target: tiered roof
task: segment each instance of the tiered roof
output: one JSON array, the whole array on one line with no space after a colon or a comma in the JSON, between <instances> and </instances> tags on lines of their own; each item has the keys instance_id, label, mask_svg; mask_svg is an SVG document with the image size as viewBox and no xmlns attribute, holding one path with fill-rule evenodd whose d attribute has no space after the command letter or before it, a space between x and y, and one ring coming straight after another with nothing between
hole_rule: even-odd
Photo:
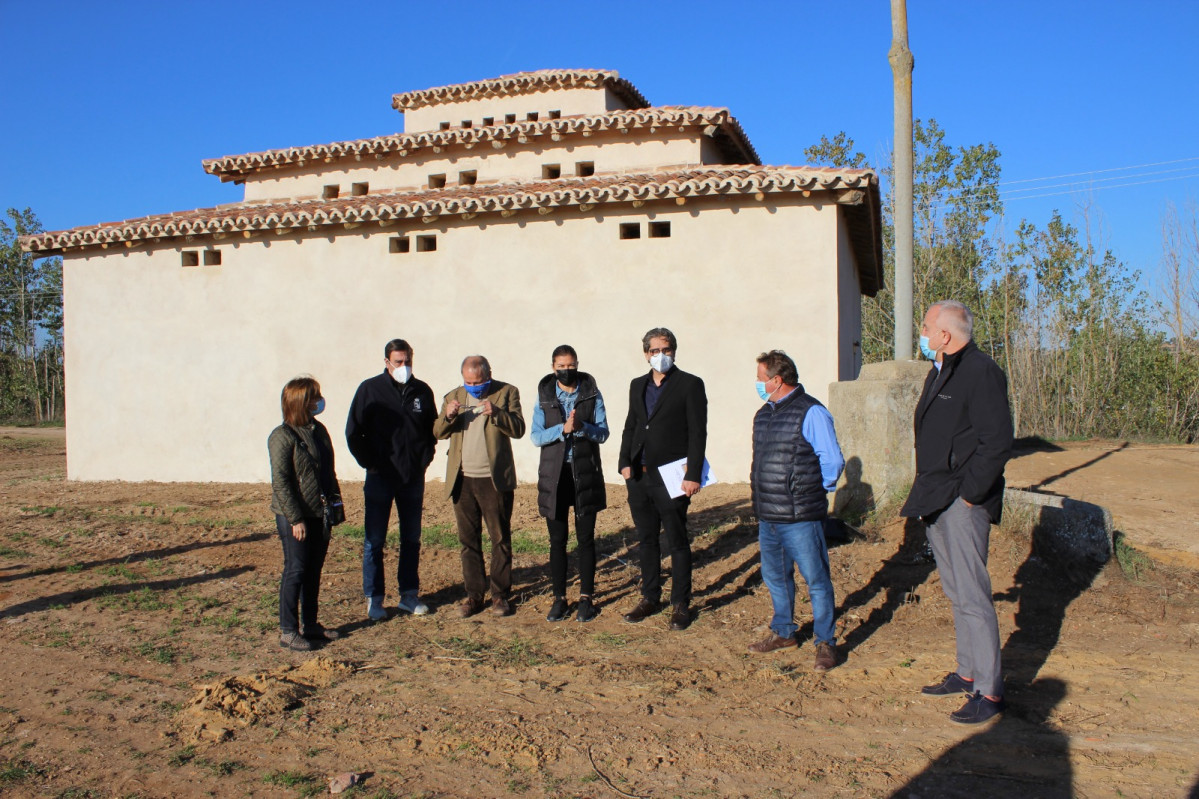
<instances>
[{"instance_id":1,"label":"tiered roof","mask_svg":"<svg viewBox=\"0 0 1199 799\"><path fill-rule=\"evenodd\" d=\"M312 162L330 162L341 159L363 160L367 158L406 157L426 149L459 147L470 149L478 145L489 145L499 150L510 142L523 143L545 137L555 142L574 137L588 138L598 133L613 131L624 133L643 130L653 134L660 128L701 129L720 143L732 162L760 164L759 157L739 123L726 108L664 106L496 125L392 134L387 136L226 156L202 161L205 171L227 181L239 181L256 172L293 166L300 167Z\"/></svg>"},{"instance_id":2,"label":"tiered roof","mask_svg":"<svg viewBox=\"0 0 1199 799\"><path fill-rule=\"evenodd\" d=\"M392 107L402 112L436 105L499 97L523 95L553 90L587 88L609 88L630 108L649 107L648 101L631 83L620 77L618 72L607 70L542 70L517 73L474 82L437 87L392 95Z\"/></svg>"},{"instance_id":3,"label":"tiered roof","mask_svg":"<svg viewBox=\"0 0 1199 799\"><path fill-rule=\"evenodd\" d=\"M241 203L31 235L21 238L22 248L47 256L71 248L125 246L177 237L248 235L267 232L286 234L374 223L385 224L414 219L430 225L442 216L457 215L467 219L484 214L508 215L533 209L547 215L557 208L579 207L584 212L599 204L642 204L649 201L674 200L679 203L710 196L750 196L759 201L770 195L827 193L831 201L844 205L851 217L850 234L858 262L863 291L872 295L881 285L880 212L877 176L869 170L804 167L722 166L683 170L454 187L432 190L384 192L338 199L277 202Z\"/></svg>"}]
</instances>

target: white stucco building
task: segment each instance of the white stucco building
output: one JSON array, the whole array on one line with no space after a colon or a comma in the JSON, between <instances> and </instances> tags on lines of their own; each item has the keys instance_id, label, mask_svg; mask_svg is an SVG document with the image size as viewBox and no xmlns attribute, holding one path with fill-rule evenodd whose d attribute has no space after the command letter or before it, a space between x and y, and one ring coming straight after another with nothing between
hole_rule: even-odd
<instances>
[{"instance_id":1,"label":"white stucco building","mask_svg":"<svg viewBox=\"0 0 1199 799\"><path fill-rule=\"evenodd\" d=\"M310 372L322 383L342 480L363 476L344 446L344 418L358 382L381 371L385 342L403 336L415 347L415 371L440 396L460 382L459 363L467 354L486 354L497 378L520 387L527 420L555 345L571 343L603 391L613 431L604 456L608 480L618 479L615 464L631 379L647 369L639 341L646 329L665 325L678 335L678 365L705 378L709 399L709 461L724 482L748 480L756 354L781 347L795 358L807 391L825 401L829 382L855 378L859 367L860 296L879 290L882 272L880 207L877 175L863 170L763 165L737 121L724 108L653 106L615 71L549 70L398 94L392 105L404 115L405 132L374 138L222 157L202 164L213 177L245 185L244 202L36 235L21 242L31 253L64 255L68 478L73 480L268 481L266 436L279 419L279 391L289 377ZM538 453L527 438L514 444L521 480L535 480ZM444 475L444 445L428 476Z\"/></svg>"}]
</instances>

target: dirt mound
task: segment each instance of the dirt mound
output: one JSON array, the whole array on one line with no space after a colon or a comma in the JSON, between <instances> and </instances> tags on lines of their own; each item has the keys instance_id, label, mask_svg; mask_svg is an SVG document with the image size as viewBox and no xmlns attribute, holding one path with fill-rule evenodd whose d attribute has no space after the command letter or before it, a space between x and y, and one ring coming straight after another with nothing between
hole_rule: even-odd
<instances>
[{"instance_id":1,"label":"dirt mound","mask_svg":"<svg viewBox=\"0 0 1199 799\"><path fill-rule=\"evenodd\" d=\"M223 740L232 736L229 721L248 726L300 706L304 700L318 689L327 687L354 673L357 667L353 663L317 656L298 666L286 666L276 670L247 676L227 676L215 682L201 685L182 715L185 728L190 728L195 738Z\"/></svg>"}]
</instances>

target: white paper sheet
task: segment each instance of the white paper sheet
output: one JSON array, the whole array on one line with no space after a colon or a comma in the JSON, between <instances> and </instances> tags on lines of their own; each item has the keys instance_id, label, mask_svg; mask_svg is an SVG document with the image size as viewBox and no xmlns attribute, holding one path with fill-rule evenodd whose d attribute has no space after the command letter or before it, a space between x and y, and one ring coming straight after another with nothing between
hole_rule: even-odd
<instances>
[{"instance_id":1,"label":"white paper sheet","mask_svg":"<svg viewBox=\"0 0 1199 799\"><path fill-rule=\"evenodd\" d=\"M671 498L677 498L683 496L682 483L686 475L687 459L683 458L677 461L662 465L658 468L664 484ZM700 484L701 488L719 481L711 471L709 461L705 458L702 469Z\"/></svg>"}]
</instances>

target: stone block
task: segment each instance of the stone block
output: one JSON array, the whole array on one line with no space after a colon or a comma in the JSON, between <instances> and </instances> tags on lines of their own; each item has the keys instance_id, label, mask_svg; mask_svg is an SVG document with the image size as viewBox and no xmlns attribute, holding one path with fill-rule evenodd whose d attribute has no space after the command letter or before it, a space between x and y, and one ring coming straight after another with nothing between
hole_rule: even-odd
<instances>
[{"instance_id":1,"label":"stone block","mask_svg":"<svg viewBox=\"0 0 1199 799\"><path fill-rule=\"evenodd\" d=\"M1035 514L1033 525L1033 549L1036 554L1062 570L1073 583L1088 586L1111 557L1114 550L1112 517L1107 509L1101 506L1067 497L1008 488L1005 492L1005 502L1009 508L1023 506L1031 508Z\"/></svg>"},{"instance_id":2,"label":"stone block","mask_svg":"<svg viewBox=\"0 0 1199 799\"><path fill-rule=\"evenodd\" d=\"M833 512L852 517L861 514L884 502L888 496L906 494L914 478L913 415L930 364L926 361L887 361L863 366L857 380L832 383L829 387L829 409L834 418L839 442L846 460L846 467L833 501Z\"/></svg>"}]
</instances>

